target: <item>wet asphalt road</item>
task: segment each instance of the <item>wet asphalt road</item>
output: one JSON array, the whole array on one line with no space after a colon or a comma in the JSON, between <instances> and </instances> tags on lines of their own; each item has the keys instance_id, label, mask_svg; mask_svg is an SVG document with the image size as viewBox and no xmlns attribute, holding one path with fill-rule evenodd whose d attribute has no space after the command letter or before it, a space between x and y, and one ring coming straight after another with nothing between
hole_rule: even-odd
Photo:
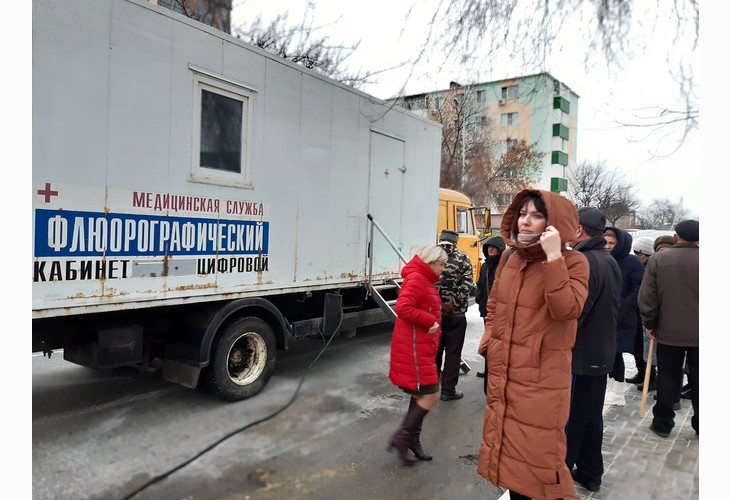
<instances>
[{"instance_id":1,"label":"wet asphalt road","mask_svg":"<svg viewBox=\"0 0 730 500\"><path fill-rule=\"evenodd\" d=\"M98 372L64 362L60 353L49 359L33 357L33 479L33 499L122 499L153 479L166 474L232 433L208 452L133 496L142 499L226 499L499 499L503 492L476 474L476 467L484 410L483 380L474 376L484 363L475 353L483 325L474 305L468 312L468 327L463 357L473 369L461 378L458 388L466 394L462 400L438 403L425 419L422 440L425 450L434 455L434 461L402 466L394 453L385 452L388 438L398 427L407 408L408 398L387 379L391 328L387 325L366 329L351 339L335 338L308 373L307 369L324 345L321 339L297 341L288 353L279 353L276 371L266 388L254 398L236 403L223 402L208 395L162 381L159 375L122 369ZM271 419L265 418L287 405L305 374L299 394L289 407ZM259 420L264 421L244 431L236 431Z\"/></svg>"}]
</instances>

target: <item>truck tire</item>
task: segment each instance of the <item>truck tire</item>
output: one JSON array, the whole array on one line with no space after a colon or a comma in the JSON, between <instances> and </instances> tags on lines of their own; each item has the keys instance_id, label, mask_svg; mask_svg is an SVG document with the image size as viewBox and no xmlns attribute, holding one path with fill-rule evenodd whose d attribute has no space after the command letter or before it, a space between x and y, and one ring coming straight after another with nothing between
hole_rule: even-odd
<instances>
[{"instance_id":1,"label":"truck tire","mask_svg":"<svg viewBox=\"0 0 730 500\"><path fill-rule=\"evenodd\" d=\"M216 339L212 349L210 364L202 373L205 390L215 395L231 401L241 400L254 396L262 390L272 375L276 359L276 344L273 332L269 325L262 320L254 317L245 317L234 320Z\"/></svg>"}]
</instances>

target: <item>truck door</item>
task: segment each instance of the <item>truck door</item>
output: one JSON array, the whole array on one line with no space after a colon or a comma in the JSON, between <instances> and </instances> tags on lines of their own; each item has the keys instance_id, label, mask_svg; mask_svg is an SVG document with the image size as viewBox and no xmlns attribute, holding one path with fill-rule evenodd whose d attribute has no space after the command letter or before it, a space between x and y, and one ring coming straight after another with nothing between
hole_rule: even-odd
<instances>
[{"instance_id":1,"label":"truck door","mask_svg":"<svg viewBox=\"0 0 730 500\"><path fill-rule=\"evenodd\" d=\"M371 130L370 139L370 165L368 210L378 224L385 232L393 243L399 247L399 251L408 258L409 248L402 248L401 232L403 201L403 174L405 147L405 140L380 132ZM397 255L383 237L375 230L374 238L373 271L399 270L399 260Z\"/></svg>"}]
</instances>

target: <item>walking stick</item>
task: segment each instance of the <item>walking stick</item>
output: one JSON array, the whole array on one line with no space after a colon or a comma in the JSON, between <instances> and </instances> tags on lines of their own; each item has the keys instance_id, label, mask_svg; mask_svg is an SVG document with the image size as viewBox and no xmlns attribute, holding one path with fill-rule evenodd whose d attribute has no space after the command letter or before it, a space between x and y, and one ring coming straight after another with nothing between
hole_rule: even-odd
<instances>
[{"instance_id":1,"label":"walking stick","mask_svg":"<svg viewBox=\"0 0 730 500\"><path fill-rule=\"evenodd\" d=\"M645 414L645 408L646 402L648 395L650 376L652 369L652 362L655 339L651 338L650 342L647 361L645 374L643 387L641 404L640 408L639 417L643 419Z\"/></svg>"}]
</instances>

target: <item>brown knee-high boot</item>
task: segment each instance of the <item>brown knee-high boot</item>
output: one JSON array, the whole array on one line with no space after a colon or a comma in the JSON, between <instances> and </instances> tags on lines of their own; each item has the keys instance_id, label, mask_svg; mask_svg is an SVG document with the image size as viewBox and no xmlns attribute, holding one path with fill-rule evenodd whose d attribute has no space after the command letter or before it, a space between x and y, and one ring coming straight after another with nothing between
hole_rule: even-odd
<instances>
[{"instance_id":1,"label":"brown knee-high boot","mask_svg":"<svg viewBox=\"0 0 730 500\"><path fill-rule=\"evenodd\" d=\"M414 398L410 398L409 408L401 426L391 439L388 448L389 452L394 446L397 450L400 458L404 463L414 463L423 457L422 460L429 460L433 458L424 454L419 442L420 431L423 419L428 412L417 405ZM407 453L409 449L415 452L418 458L414 458Z\"/></svg>"},{"instance_id":2,"label":"brown knee-high boot","mask_svg":"<svg viewBox=\"0 0 730 500\"><path fill-rule=\"evenodd\" d=\"M421 415L417 425L416 431L411 442L410 448L419 460L425 461L429 461L433 459L432 455L427 455L424 451L420 442L420 436L422 428L422 424L423 420L429 411L418 406L416 399L412 397L410 402L409 413L413 411ZM418 408L411 409L415 406Z\"/></svg>"}]
</instances>

